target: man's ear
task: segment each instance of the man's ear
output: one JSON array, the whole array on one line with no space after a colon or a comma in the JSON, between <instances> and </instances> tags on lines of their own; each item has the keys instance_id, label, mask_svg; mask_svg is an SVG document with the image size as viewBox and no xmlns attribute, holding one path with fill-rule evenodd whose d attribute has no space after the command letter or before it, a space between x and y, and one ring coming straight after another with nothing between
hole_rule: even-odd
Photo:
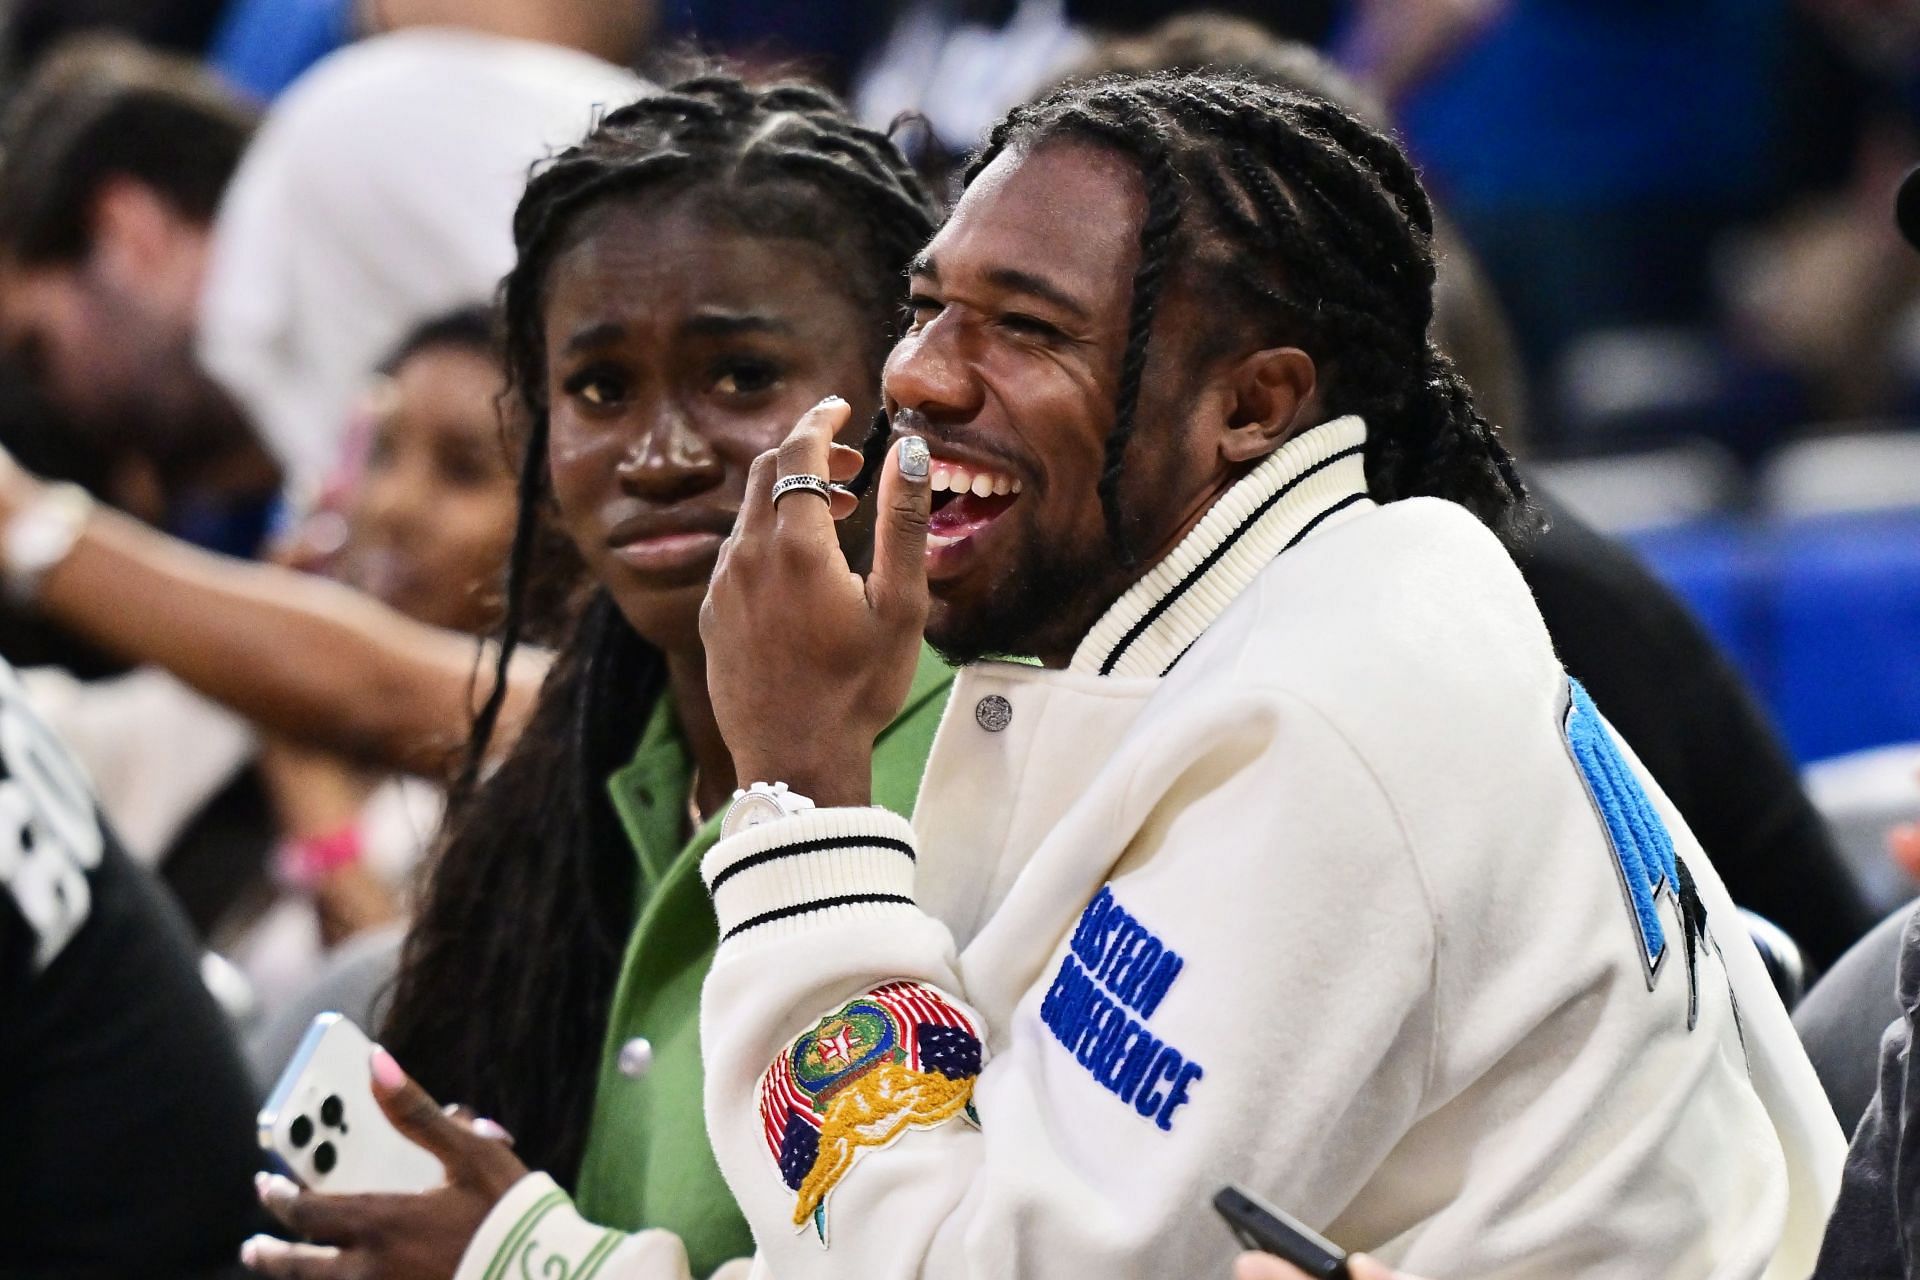
<instances>
[{"instance_id":1,"label":"man's ear","mask_svg":"<svg viewBox=\"0 0 1920 1280\"><path fill-rule=\"evenodd\" d=\"M1310 422L1318 376L1312 357L1297 347L1281 347L1258 350L1238 360L1227 374L1226 387L1231 396L1229 415L1219 446L1223 460L1239 465L1266 457L1293 435L1302 423Z\"/></svg>"}]
</instances>

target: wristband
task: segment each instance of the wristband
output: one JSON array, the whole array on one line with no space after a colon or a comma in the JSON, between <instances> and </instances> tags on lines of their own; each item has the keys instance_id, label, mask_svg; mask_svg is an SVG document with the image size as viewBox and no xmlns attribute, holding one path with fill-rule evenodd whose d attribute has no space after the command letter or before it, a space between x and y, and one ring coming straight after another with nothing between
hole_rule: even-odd
<instances>
[{"instance_id":1,"label":"wristband","mask_svg":"<svg viewBox=\"0 0 1920 1280\"><path fill-rule=\"evenodd\" d=\"M282 882L292 887L310 891L332 873L360 862L364 849L360 827L356 821L326 835L290 838L280 844L277 859L277 871Z\"/></svg>"},{"instance_id":2,"label":"wristband","mask_svg":"<svg viewBox=\"0 0 1920 1280\"><path fill-rule=\"evenodd\" d=\"M68 556L81 533L94 504L90 496L77 485L62 482L46 486L0 530L0 572L8 597L17 603L30 605L37 599L44 577Z\"/></svg>"}]
</instances>

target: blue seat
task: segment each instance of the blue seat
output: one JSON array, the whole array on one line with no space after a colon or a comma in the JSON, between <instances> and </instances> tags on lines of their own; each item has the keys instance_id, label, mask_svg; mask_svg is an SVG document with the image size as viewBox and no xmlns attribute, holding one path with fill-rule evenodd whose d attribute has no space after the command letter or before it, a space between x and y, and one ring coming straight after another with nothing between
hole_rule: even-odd
<instances>
[{"instance_id":1,"label":"blue seat","mask_svg":"<svg viewBox=\"0 0 1920 1280\"><path fill-rule=\"evenodd\" d=\"M1768 612L1772 615L1772 679L1762 684L1795 753L1803 762L1886 743L1920 739L1920 509L1792 520L1776 524L1766 533L1773 570Z\"/></svg>"},{"instance_id":2,"label":"blue seat","mask_svg":"<svg viewBox=\"0 0 1920 1280\"><path fill-rule=\"evenodd\" d=\"M1772 621L1767 612L1769 567L1766 544L1754 537L1748 524L1729 517L1716 517L1631 535L1628 539L1658 577L1678 594L1755 688L1765 690L1773 675Z\"/></svg>"}]
</instances>

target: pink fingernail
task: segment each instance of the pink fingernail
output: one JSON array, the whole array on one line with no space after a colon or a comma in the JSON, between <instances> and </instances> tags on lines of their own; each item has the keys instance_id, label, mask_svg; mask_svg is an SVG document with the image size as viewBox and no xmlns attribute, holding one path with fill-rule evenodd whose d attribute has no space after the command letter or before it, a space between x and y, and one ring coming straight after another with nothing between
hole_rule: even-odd
<instances>
[{"instance_id":1,"label":"pink fingernail","mask_svg":"<svg viewBox=\"0 0 1920 1280\"><path fill-rule=\"evenodd\" d=\"M383 1048L376 1046L370 1058L370 1068L373 1081L386 1091L398 1090L406 1081L406 1074L390 1053Z\"/></svg>"},{"instance_id":2,"label":"pink fingernail","mask_svg":"<svg viewBox=\"0 0 1920 1280\"><path fill-rule=\"evenodd\" d=\"M477 1118L471 1122L471 1130L478 1136L512 1145L514 1140L509 1132L500 1124L489 1118Z\"/></svg>"},{"instance_id":3,"label":"pink fingernail","mask_svg":"<svg viewBox=\"0 0 1920 1280\"><path fill-rule=\"evenodd\" d=\"M257 1268L261 1263L282 1255L285 1250L284 1242L268 1235L255 1235L243 1242L240 1253L241 1263L250 1268Z\"/></svg>"}]
</instances>

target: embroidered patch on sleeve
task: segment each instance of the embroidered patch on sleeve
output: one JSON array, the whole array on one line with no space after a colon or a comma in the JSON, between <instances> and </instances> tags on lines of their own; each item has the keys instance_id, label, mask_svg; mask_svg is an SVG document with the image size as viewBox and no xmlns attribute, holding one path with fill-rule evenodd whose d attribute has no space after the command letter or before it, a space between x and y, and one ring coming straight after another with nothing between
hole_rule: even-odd
<instances>
[{"instance_id":1,"label":"embroidered patch on sleeve","mask_svg":"<svg viewBox=\"0 0 1920 1280\"><path fill-rule=\"evenodd\" d=\"M786 1185L796 1193L793 1224L803 1230L810 1222L823 1246L827 1243L826 1198L864 1151L888 1145L910 1128L930 1128L959 1116L977 1124L971 1105L974 1084L983 1063L982 1035L973 1018L938 990L922 983L898 982L881 986L832 1012L795 1040L762 1077L757 1094L767 1144Z\"/></svg>"},{"instance_id":2,"label":"embroidered patch on sleeve","mask_svg":"<svg viewBox=\"0 0 1920 1280\"><path fill-rule=\"evenodd\" d=\"M1647 989L1654 990L1669 952L1666 931L1658 910L1662 898L1673 902L1683 928L1688 972L1688 1026L1693 1027L1698 1014L1697 951L1705 930L1705 910L1677 854L1673 839L1582 684L1569 678L1567 705L1562 724L1563 736L1609 842L1623 893L1632 915Z\"/></svg>"}]
</instances>

